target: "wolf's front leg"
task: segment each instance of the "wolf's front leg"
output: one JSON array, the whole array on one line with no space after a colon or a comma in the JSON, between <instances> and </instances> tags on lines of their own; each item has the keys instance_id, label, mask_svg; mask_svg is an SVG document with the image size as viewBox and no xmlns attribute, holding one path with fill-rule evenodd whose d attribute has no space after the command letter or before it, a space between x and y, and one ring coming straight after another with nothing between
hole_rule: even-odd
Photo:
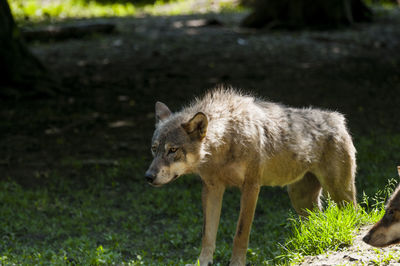
<instances>
[{"instance_id":1,"label":"wolf's front leg","mask_svg":"<svg viewBox=\"0 0 400 266\"><path fill-rule=\"evenodd\" d=\"M199 261L201 266L206 265L211 265L213 261L213 254L215 249L215 245L218 226L220 217L223 195L226 187L222 184L210 184L203 182L202 198L203 212L203 220L204 218L202 237L202 247L201 252L199 257Z\"/></svg>"},{"instance_id":2,"label":"wolf's front leg","mask_svg":"<svg viewBox=\"0 0 400 266\"><path fill-rule=\"evenodd\" d=\"M259 192L261 187L257 184L244 184L242 191L241 200L240 213L233 245L232 258L231 256L230 266L244 266L246 262L246 255L251 227L253 219Z\"/></svg>"}]
</instances>

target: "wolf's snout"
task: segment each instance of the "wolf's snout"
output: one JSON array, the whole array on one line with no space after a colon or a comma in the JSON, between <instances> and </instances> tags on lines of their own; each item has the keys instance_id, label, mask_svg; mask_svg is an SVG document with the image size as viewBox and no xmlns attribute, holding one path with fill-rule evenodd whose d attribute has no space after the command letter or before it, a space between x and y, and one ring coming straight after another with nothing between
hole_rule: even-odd
<instances>
[{"instance_id":1,"label":"wolf's snout","mask_svg":"<svg viewBox=\"0 0 400 266\"><path fill-rule=\"evenodd\" d=\"M362 240L366 243L370 243L369 242L371 238L371 236L368 232L368 234L364 236Z\"/></svg>"},{"instance_id":2,"label":"wolf's snout","mask_svg":"<svg viewBox=\"0 0 400 266\"><path fill-rule=\"evenodd\" d=\"M154 183L153 182L156 177L154 174L148 171L145 173L145 175L146 181L150 183Z\"/></svg>"}]
</instances>

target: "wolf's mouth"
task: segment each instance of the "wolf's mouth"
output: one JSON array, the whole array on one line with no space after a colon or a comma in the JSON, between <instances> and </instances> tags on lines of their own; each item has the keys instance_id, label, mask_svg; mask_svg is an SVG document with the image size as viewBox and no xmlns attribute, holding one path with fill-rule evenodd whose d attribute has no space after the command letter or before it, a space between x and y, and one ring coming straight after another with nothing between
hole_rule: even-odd
<instances>
[{"instance_id":1,"label":"wolf's mouth","mask_svg":"<svg viewBox=\"0 0 400 266\"><path fill-rule=\"evenodd\" d=\"M387 244L388 246L391 245L396 244L400 242L400 238L396 238L398 239L395 239Z\"/></svg>"},{"instance_id":2,"label":"wolf's mouth","mask_svg":"<svg viewBox=\"0 0 400 266\"><path fill-rule=\"evenodd\" d=\"M150 185L154 187L160 187L163 185L161 184L147 183Z\"/></svg>"},{"instance_id":3,"label":"wolf's mouth","mask_svg":"<svg viewBox=\"0 0 400 266\"><path fill-rule=\"evenodd\" d=\"M171 180L171 182L175 180L179 177L179 175L175 175Z\"/></svg>"},{"instance_id":4,"label":"wolf's mouth","mask_svg":"<svg viewBox=\"0 0 400 266\"><path fill-rule=\"evenodd\" d=\"M398 239L395 239L387 243L382 243L377 245L373 244L371 244L372 246L384 248L385 247L392 246L390 245L398 244L400 242L400 238L396 238Z\"/></svg>"},{"instance_id":5,"label":"wolf's mouth","mask_svg":"<svg viewBox=\"0 0 400 266\"><path fill-rule=\"evenodd\" d=\"M174 175L174 176L171 180L166 183L162 184L152 183L154 182L149 182L147 183L154 187L159 187L163 186L163 185L171 182L175 180L180 176L178 175Z\"/></svg>"}]
</instances>

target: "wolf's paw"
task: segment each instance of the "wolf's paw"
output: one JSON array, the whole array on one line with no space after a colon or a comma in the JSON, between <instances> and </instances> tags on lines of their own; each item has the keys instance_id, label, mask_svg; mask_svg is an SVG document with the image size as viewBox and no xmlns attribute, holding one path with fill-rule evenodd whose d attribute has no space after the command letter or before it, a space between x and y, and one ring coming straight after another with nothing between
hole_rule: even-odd
<instances>
[{"instance_id":1,"label":"wolf's paw","mask_svg":"<svg viewBox=\"0 0 400 266\"><path fill-rule=\"evenodd\" d=\"M199 260L197 260L196 263L192 264L187 264L184 266L211 266L213 262L212 261L202 262Z\"/></svg>"},{"instance_id":2,"label":"wolf's paw","mask_svg":"<svg viewBox=\"0 0 400 266\"><path fill-rule=\"evenodd\" d=\"M231 262L230 261L229 266L244 266L245 264L237 262Z\"/></svg>"},{"instance_id":3,"label":"wolf's paw","mask_svg":"<svg viewBox=\"0 0 400 266\"><path fill-rule=\"evenodd\" d=\"M246 265L246 261L245 256L244 258L240 258L239 260L239 258L231 259L230 264L229 262L229 266L244 266Z\"/></svg>"}]
</instances>

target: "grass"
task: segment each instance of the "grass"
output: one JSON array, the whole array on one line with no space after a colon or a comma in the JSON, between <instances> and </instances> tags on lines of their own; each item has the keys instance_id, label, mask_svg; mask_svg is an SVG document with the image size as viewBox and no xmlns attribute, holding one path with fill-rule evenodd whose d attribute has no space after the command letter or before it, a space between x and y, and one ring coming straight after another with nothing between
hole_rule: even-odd
<instances>
[{"instance_id":1,"label":"grass","mask_svg":"<svg viewBox=\"0 0 400 266\"><path fill-rule=\"evenodd\" d=\"M363 225L377 222L384 215L384 204L379 203L373 209L368 212L363 207L355 208L351 205L348 205L343 208L339 208L334 202L328 200L328 205L324 212L309 211L309 215L308 219L300 219L296 216L290 220L291 228L291 235L286 241L282 248L282 255L278 257L284 262L299 261L305 256L313 256L325 253L327 250L336 251L351 245L358 228Z\"/></svg>"},{"instance_id":2,"label":"grass","mask_svg":"<svg viewBox=\"0 0 400 266\"><path fill-rule=\"evenodd\" d=\"M224 12L228 11L241 10L236 0L220 0L216 1L210 0L199 2L195 0L171 0L173 1L163 0L149 1L145 0L137 2L124 2L114 1L98 2L94 0L89 1L85 0L55 0L51 1L41 0L9 0L10 7L16 20L20 23L48 21L55 21L72 18L116 17L144 15L176 15L212 12Z\"/></svg>"},{"instance_id":3,"label":"grass","mask_svg":"<svg viewBox=\"0 0 400 266\"><path fill-rule=\"evenodd\" d=\"M181 265L194 262L200 250L202 220L200 192L201 184L196 176L186 176L169 185L159 189L152 188L142 181L142 174L147 162L136 158L128 158L119 161L118 166L106 167L88 167L69 158L63 161L63 167L70 168L79 175L66 176L63 172L52 171L36 174L33 179L37 185L32 187L24 187L14 182L11 177L1 179L0 186L0 261L2 265L21 264L25 265L40 264L63 265L68 264L91 265ZM250 265L287 264L300 260L304 256L324 253L328 250L337 250L351 244L354 234L359 226L377 221L383 214L384 207L383 202L394 186L394 182L373 197L365 197L358 210L349 206L340 211L335 204L329 202L325 212L310 212L310 219L300 221L290 210L289 200L284 189L263 187L261 191L252 231L247 257ZM215 265L224 265L229 261L232 240L238 215L240 195L235 189L230 189L225 194L216 252L214 257ZM360 168L369 173L382 166L360 161ZM375 155L386 157L387 153L380 154L375 151L385 148L390 152L390 142L384 142L387 146L379 146L372 140ZM361 140L360 145L371 144L366 140ZM386 182L385 176L378 176L381 181ZM359 146L359 150L364 153L363 148ZM384 174L390 170L383 169ZM373 177L378 178L377 172ZM359 154L362 158L366 154Z\"/></svg>"},{"instance_id":4,"label":"grass","mask_svg":"<svg viewBox=\"0 0 400 266\"><path fill-rule=\"evenodd\" d=\"M376 253L377 255L378 253L377 259L372 260L370 263L370 265L391 265L391 263L396 262L398 262L400 258L400 256L397 251L393 251L385 253L381 250L383 249L374 249Z\"/></svg>"},{"instance_id":5,"label":"grass","mask_svg":"<svg viewBox=\"0 0 400 266\"><path fill-rule=\"evenodd\" d=\"M190 241L191 237L198 236L198 227L190 227L191 223L201 225L200 213L190 216L186 205L191 206L192 196L188 193L173 193L174 187L164 190L153 190L143 182L137 182L120 179L127 176L127 169L134 170L136 166L129 163L121 162L122 166L105 169L88 169L92 176L81 176L82 180L63 179L57 172L46 175L38 175L38 181L47 185L29 189L24 188L10 180L1 182L0 189L0 214L2 218L0 222L0 249L1 264L45 264L58 265L68 263L83 265L108 265L115 264L138 265L146 261L145 265L159 265L160 261L173 265L176 260L177 250L182 250L184 254L192 251L192 246L184 247L185 241ZM82 167L74 163L78 171L85 171ZM175 226L168 223L175 220Z\"/></svg>"},{"instance_id":6,"label":"grass","mask_svg":"<svg viewBox=\"0 0 400 266\"><path fill-rule=\"evenodd\" d=\"M94 1L75 0L57 1L52 1L30 0L25 1L19 0L13 0L8 2L10 2L10 6L16 19L21 20L27 19L32 20L41 20L55 18L61 19L71 17L84 17L119 16L133 15L137 12L135 6L131 3L127 3L123 4L119 3L105 4L101 4Z\"/></svg>"}]
</instances>

